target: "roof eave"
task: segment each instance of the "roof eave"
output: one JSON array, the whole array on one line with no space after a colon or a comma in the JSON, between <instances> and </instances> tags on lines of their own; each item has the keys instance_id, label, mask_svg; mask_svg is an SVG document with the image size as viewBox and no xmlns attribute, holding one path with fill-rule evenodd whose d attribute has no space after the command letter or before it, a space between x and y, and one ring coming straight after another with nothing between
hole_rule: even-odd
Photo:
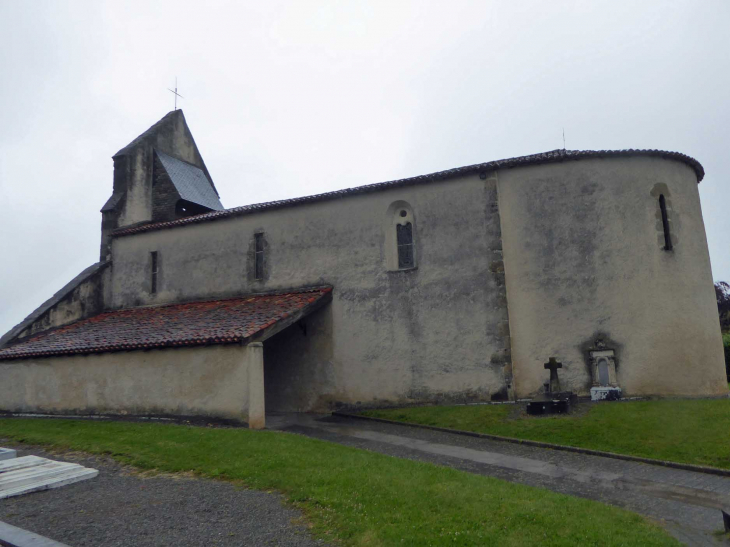
<instances>
[{"instance_id":1,"label":"roof eave","mask_svg":"<svg viewBox=\"0 0 730 547\"><path fill-rule=\"evenodd\" d=\"M239 336L177 339L161 342L154 342L119 344L100 347L80 347L61 350L35 351L11 355L0 355L0 362L41 358L125 352L126 351L143 351L155 349L167 349L189 347L203 347L213 345L228 345L233 344L246 345L253 342L263 342L305 317L322 308L332 300L332 286L327 285L301 289L296 292L321 292L319 297L312 297L307 304L293 312L285 315L281 319L271 321L255 332L246 336ZM259 295L266 295L287 294L289 291L271 291ZM173 303L161 306L145 306L154 307L176 306L181 303Z\"/></svg>"},{"instance_id":2,"label":"roof eave","mask_svg":"<svg viewBox=\"0 0 730 547\"><path fill-rule=\"evenodd\" d=\"M658 150L637 150L633 149L619 150L578 151L558 149L547 152L471 165L414 177L378 183L296 198L255 204L196 215L173 221L150 224L134 227L125 227L112 232L112 237L119 237L156 230L165 229L249 214L261 211L335 199L389 189L444 180L458 176L521 167L587 159L640 156L649 157L659 157L684 163L694 170L698 184L704 176L704 169L696 159L681 153Z\"/></svg>"}]
</instances>

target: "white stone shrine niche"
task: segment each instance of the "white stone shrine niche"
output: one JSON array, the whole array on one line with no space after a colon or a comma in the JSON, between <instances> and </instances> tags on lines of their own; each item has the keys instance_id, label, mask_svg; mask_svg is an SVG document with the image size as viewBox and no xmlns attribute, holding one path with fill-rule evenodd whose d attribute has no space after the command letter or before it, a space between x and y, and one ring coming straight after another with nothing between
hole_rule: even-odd
<instances>
[{"instance_id":1,"label":"white stone shrine niche","mask_svg":"<svg viewBox=\"0 0 730 547\"><path fill-rule=\"evenodd\" d=\"M593 401L610 400L617 400L621 398L621 391L617 381L615 359L615 353L613 349L607 348L605 342L601 339L597 339L593 349L589 351L592 376L591 398Z\"/></svg>"}]
</instances>

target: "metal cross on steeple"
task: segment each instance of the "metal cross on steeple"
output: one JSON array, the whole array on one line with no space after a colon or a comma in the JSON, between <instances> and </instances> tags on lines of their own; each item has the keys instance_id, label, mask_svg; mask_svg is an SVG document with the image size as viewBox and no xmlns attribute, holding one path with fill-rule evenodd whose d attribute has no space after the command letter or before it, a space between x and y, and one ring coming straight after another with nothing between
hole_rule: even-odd
<instances>
[{"instance_id":1,"label":"metal cross on steeple","mask_svg":"<svg viewBox=\"0 0 730 547\"><path fill-rule=\"evenodd\" d=\"M176 78L175 89L173 90L169 88L167 89L170 91L175 95L174 109L176 110L177 108L177 99L178 97L183 98L185 98L177 92L177 76Z\"/></svg>"}]
</instances>

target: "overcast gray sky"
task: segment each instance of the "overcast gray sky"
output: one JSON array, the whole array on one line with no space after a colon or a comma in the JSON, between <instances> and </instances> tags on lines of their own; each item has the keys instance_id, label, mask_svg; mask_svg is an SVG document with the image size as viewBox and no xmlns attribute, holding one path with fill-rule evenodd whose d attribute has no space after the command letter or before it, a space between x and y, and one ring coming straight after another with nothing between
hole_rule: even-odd
<instances>
[{"instance_id":1,"label":"overcast gray sky","mask_svg":"<svg viewBox=\"0 0 730 547\"><path fill-rule=\"evenodd\" d=\"M98 257L101 207L112 192L112 155L174 107L170 91L177 75L185 115L226 207L297 196L427 173L459 166L561 148L564 127L568 149L655 148L682 152L697 158L708 172L700 188L715 280L730 280L728 193L730 169L730 0L488 1L311 1L187 2L182 0L133 2L0 0L0 334L4 333Z\"/></svg>"}]
</instances>

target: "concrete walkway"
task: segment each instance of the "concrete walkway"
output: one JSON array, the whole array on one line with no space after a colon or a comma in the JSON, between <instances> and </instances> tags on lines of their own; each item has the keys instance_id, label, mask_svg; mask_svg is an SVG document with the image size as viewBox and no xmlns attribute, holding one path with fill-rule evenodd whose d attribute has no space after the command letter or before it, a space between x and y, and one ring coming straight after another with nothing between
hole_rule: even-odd
<instances>
[{"instance_id":1,"label":"concrete walkway","mask_svg":"<svg viewBox=\"0 0 730 547\"><path fill-rule=\"evenodd\" d=\"M714 533L724 529L719 507L730 505L730 478L640 463L488 440L403 426L347 418L304 415L267 416L268 427L396 456L448 466L465 471L499 478L611 504L637 512L659 522L678 539L688 545L725 545Z\"/></svg>"}]
</instances>

